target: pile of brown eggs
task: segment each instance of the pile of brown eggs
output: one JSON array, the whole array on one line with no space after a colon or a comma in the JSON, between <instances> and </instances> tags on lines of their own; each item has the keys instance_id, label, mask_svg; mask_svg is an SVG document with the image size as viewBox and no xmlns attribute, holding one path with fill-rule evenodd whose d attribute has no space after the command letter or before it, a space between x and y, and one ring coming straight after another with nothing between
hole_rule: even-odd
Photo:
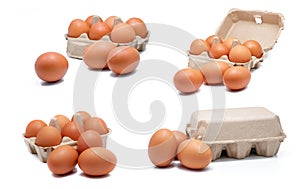
<instances>
[{"instance_id":1,"label":"pile of brown eggs","mask_svg":"<svg viewBox=\"0 0 300 189\"><path fill-rule=\"evenodd\" d=\"M93 117L88 113L84 111L79 111L72 116L71 120L67 117L63 115L57 115L52 118L48 126L43 120L32 120L27 126L24 135L24 139L31 153L37 153L41 161L46 162L51 172L58 175L65 174L72 172L77 164L78 163L79 167L86 175L93 176L99 176L106 175L114 169L117 161L116 156L110 150L106 149L106 140L111 131L107 126L103 119L97 117Z\"/></svg>"}]
</instances>

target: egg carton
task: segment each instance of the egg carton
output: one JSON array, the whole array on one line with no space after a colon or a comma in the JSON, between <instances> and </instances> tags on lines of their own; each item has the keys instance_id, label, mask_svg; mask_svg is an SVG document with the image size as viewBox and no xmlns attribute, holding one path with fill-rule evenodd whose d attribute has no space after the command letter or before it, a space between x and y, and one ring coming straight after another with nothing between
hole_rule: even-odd
<instances>
[{"instance_id":1,"label":"egg carton","mask_svg":"<svg viewBox=\"0 0 300 189\"><path fill-rule=\"evenodd\" d=\"M264 58L266 53L273 48L279 37L281 32L284 28L284 18L283 14L264 11L260 11L256 10L250 11L235 9L231 9L220 25L215 34L223 39L227 39L228 37L232 37L238 39L242 43L249 39L258 41L261 45L263 49L263 56L260 58L253 57L249 62L243 63L237 63L229 61L228 57L224 56L219 59L210 58L206 52L199 55L193 55L188 52L189 61L188 66L196 69L200 69L203 65L209 62L216 61L225 61L230 66L243 66L249 69L254 69L259 67Z\"/></svg>"},{"instance_id":2,"label":"egg carton","mask_svg":"<svg viewBox=\"0 0 300 189\"><path fill-rule=\"evenodd\" d=\"M190 123L187 124L186 128L186 132L189 137L198 139L203 141L210 146L212 153L212 159L215 160L221 157L222 151L226 151L228 157L239 159L242 159L250 155L252 149L255 149L256 154L260 156L270 157L276 155L279 149L281 142L283 142L286 136L282 129L279 117L265 108L259 107L250 107L246 108L220 109L196 111L192 114Z\"/></svg>"},{"instance_id":3,"label":"egg carton","mask_svg":"<svg viewBox=\"0 0 300 189\"><path fill-rule=\"evenodd\" d=\"M116 45L117 46L131 46L135 48L139 51L144 51L149 40L150 36L150 31L148 31L147 36L144 38L138 36L132 41L128 43L116 43L112 41L111 40L109 35L107 35L103 36L100 40L91 40L86 33L81 34L78 38L69 37L66 33L65 38L67 41L67 55L72 58L82 59L83 58L83 54L86 48L92 44L101 41L107 41L112 43ZM98 15L93 18L93 23L97 22L99 19ZM114 25L115 25L121 21L121 19L116 17L115 21Z\"/></svg>"}]
</instances>

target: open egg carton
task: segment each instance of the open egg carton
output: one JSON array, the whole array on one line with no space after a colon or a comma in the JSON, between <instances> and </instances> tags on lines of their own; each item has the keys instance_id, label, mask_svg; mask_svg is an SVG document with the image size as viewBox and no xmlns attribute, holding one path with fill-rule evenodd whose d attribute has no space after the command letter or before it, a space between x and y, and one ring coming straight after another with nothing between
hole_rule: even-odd
<instances>
[{"instance_id":1,"label":"open egg carton","mask_svg":"<svg viewBox=\"0 0 300 189\"><path fill-rule=\"evenodd\" d=\"M248 11L236 9L231 9L217 30L215 35L223 39L226 39L230 37L237 39L242 43L248 40L254 40L258 41L261 45L263 49L263 55L260 59L253 56L249 62L243 63L231 62L226 55L222 56L220 59L216 59L210 58L206 52L202 53L199 55L195 55L188 53L189 61L188 66L199 70L201 66L209 62L216 61L220 60L225 62L232 66L243 66L249 69L253 69L258 68L260 64L263 60L267 52L273 48L279 37L281 32L284 28L284 19L283 14L264 11Z\"/></svg>"},{"instance_id":2,"label":"open egg carton","mask_svg":"<svg viewBox=\"0 0 300 189\"><path fill-rule=\"evenodd\" d=\"M255 149L257 155L261 156L270 157L276 155L279 149L281 143L286 137L286 136L282 129L279 117L265 108L259 107L249 107L247 108L219 109L211 110L205 110L194 112L192 115L190 123L187 124L186 128L186 132L189 137L198 139L203 141L210 146L213 155L212 159L215 160L221 157L222 151L225 150L228 157L239 159L249 156L252 149Z\"/></svg>"},{"instance_id":3,"label":"open egg carton","mask_svg":"<svg viewBox=\"0 0 300 189\"><path fill-rule=\"evenodd\" d=\"M66 136L62 137L62 140L60 144L59 145L46 147L39 146L36 144L35 143L36 137L32 137L28 138L25 137L25 134L23 134L23 138L25 143L27 147L29 152L33 154L37 154L39 160L45 163L46 163L49 155L52 151L60 146L68 145L71 146L75 149L77 149L77 141L72 140L71 138ZM57 128L60 132L61 130L61 129L57 122L56 118L52 118L49 124L49 126L53 126ZM102 137L103 143L103 147L107 147L106 146L107 137L111 134L111 129L107 129L110 131L106 134L101 135ZM80 116L81 115L76 113L75 116L75 121L79 123L79 125L82 125L82 121Z\"/></svg>"},{"instance_id":4,"label":"open egg carton","mask_svg":"<svg viewBox=\"0 0 300 189\"><path fill-rule=\"evenodd\" d=\"M147 36L144 38L141 37L136 35L136 38L132 41L128 43L116 43L112 41L111 40L109 35L104 35L101 39L97 40L91 40L86 33L81 34L78 38L69 37L66 33L65 37L67 41L67 54L68 56L73 58L82 59L85 49L92 44L101 41L107 41L112 43L118 46L131 46L135 48L139 51L144 51L149 40L150 35L150 31L148 31ZM93 23L99 22L100 18L99 16L94 16L92 22ZM119 23L123 21L118 17L116 19L115 17L114 25L118 24Z\"/></svg>"}]
</instances>

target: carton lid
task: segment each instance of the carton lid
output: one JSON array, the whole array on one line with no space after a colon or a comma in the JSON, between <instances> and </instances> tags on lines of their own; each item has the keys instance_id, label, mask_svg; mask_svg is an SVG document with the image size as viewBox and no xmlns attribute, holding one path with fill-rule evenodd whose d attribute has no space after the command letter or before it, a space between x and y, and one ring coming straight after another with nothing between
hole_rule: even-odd
<instances>
[{"instance_id":1,"label":"carton lid","mask_svg":"<svg viewBox=\"0 0 300 189\"><path fill-rule=\"evenodd\" d=\"M271 50L275 44L281 32L284 28L284 18L283 14L264 11L256 11L258 10L248 11L236 9L231 9L217 30L215 34L219 36L224 39L229 37L233 37L238 39L242 42L250 39L257 40L262 46L265 51Z\"/></svg>"}]
</instances>

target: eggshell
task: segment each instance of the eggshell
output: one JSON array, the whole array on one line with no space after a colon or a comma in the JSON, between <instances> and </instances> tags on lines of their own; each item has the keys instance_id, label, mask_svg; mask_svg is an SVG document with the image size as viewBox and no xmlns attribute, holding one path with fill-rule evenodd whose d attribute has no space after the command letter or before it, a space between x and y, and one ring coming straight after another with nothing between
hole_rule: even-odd
<instances>
[{"instance_id":1,"label":"eggshell","mask_svg":"<svg viewBox=\"0 0 300 189\"><path fill-rule=\"evenodd\" d=\"M180 131L172 131L176 139L176 147L177 145L176 149L178 147L181 142L183 142L183 141L188 139L188 136L184 133ZM176 153L176 157L175 157L177 160L177 151Z\"/></svg>"},{"instance_id":2,"label":"eggshell","mask_svg":"<svg viewBox=\"0 0 300 189\"><path fill-rule=\"evenodd\" d=\"M56 120L60 128L62 129L64 126L65 125L70 122L69 118L64 115L60 114L56 115L53 117L57 119Z\"/></svg>"},{"instance_id":3,"label":"eggshell","mask_svg":"<svg viewBox=\"0 0 300 189\"><path fill-rule=\"evenodd\" d=\"M49 82L55 82L61 80L66 73L68 68L68 62L66 58L62 55L58 53L54 52L46 52L38 57L35 63L35 71L39 78L44 81Z\"/></svg>"},{"instance_id":4,"label":"eggshell","mask_svg":"<svg viewBox=\"0 0 300 189\"><path fill-rule=\"evenodd\" d=\"M88 33L88 35L89 39L94 40L100 40L103 36L108 35L111 31L111 29L106 23L102 22L98 22L94 24L93 24L90 29Z\"/></svg>"},{"instance_id":5,"label":"eggshell","mask_svg":"<svg viewBox=\"0 0 300 189\"><path fill-rule=\"evenodd\" d=\"M46 126L42 128L41 128L37 134L35 142L35 144L42 147L46 147L55 146L60 144L62 140L62 138L61 134L57 128L50 126Z\"/></svg>"},{"instance_id":6,"label":"eggshell","mask_svg":"<svg viewBox=\"0 0 300 189\"><path fill-rule=\"evenodd\" d=\"M26 128L25 135L26 138L35 137L37 136L37 134L41 128L45 127L46 126L48 125L43 121L41 120L33 120L29 123L28 124Z\"/></svg>"},{"instance_id":7,"label":"eggshell","mask_svg":"<svg viewBox=\"0 0 300 189\"><path fill-rule=\"evenodd\" d=\"M118 24L114 26L111 32L110 37L111 41L112 41L116 43L128 43L134 41L136 36L135 32L132 26L128 24L124 23L118 23Z\"/></svg>"},{"instance_id":8,"label":"eggshell","mask_svg":"<svg viewBox=\"0 0 300 189\"><path fill-rule=\"evenodd\" d=\"M107 58L110 51L116 47L116 45L110 42L105 41L101 41L90 45L85 51L83 55L83 59L84 63L92 69L102 69L107 67Z\"/></svg>"},{"instance_id":9,"label":"eggshell","mask_svg":"<svg viewBox=\"0 0 300 189\"><path fill-rule=\"evenodd\" d=\"M77 163L78 155L77 151L72 147L67 145L63 146L60 146L52 151L49 155L47 161L47 163L48 167L53 174L60 175L68 173L72 171L75 167Z\"/></svg>"},{"instance_id":10,"label":"eggshell","mask_svg":"<svg viewBox=\"0 0 300 189\"><path fill-rule=\"evenodd\" d=\"M111 30L113 28L115 24L115 20L117 19L119 23L122 22L123 22L119 17L115 16L108 16L110 17L106 18L104 22L109 25L107 26L110 26Z\"/></svg>"},{"instance_id":11,"label":"eggshell","mask_svg":"<svg viewBox=\"0 0 300 189\"><path fill-rule=\"evenodd\" d=\"M107 60L109 69L115 73L116 74L126 74L130 73L134 71L138 65L140 60L140 55L138 51L133 47L129 46L120 46L111 50L108 56Z\"/></svg>"},{"instance_id":12,"label":"eggshell","mask_svg":"<svg viewBox=\"0 0 300 189\"><path fill-rule=\"evenodd\" d=\"M209 48L209 53L208 55L212 58L218 59L222 56L224 55L228 55L229 53L229 49L222 43L219 43L212 45L210 49Z\"/></svg>"},{"instance_id":13,"label":"eggshell","mask_svg":"<svg viewBox=\"0 0 300 189\"><path fill-rule=\"evenodd\" d=\"M223 42L222 38L218 37L220 36L214 35L210 35L212 36L207 37L205 41L207 42L210 47L212 46L214 38L218 38L216 39L220 42L218 43L221 43Z\"/></svg>"},{"instance_id":14,"label":"eggshell","mask_svg":"<svg viewBox=\"0 0 300 189\"><path fill-rule=\"evenodd\" d=\"M205 84L214 85L218 84L222 84L223 82L223 75L228 68L230 67L227 63L219 61L217 62L210 62L204 65L200 68L200 70L204 78L204 80Z\"/></svg>"},{"instance_id":15,"label":"eggshell","mask_svg":"<svg viewBox=\"0 0 300 189\"><path fill-rule=\"evenodd\" d=\"M128 24L134 29L136 35L141 37L144 38L147 36L148 32L146 25L146 24L139 18L134 17L129 19L125 22Z\"/></svg>"},{"instance_id":16,"label":"eggshell","mask_svg":"<svg viewBox=\"0 0 300 189\"><path fill-rule=\"evenodd\" d=\"M93 24L93 18L97 15L90 15L90 16L86 18L85 22L87 22L90 28ZM97 17L99 20L99 22L103 22L102 18L98 16Z\"/></svg>"},{"instance_id":17,"label":"eggshell","mask_svg":"<svg viewBox=\"0 0 300 189\"><path fill-rule=\"evenodd\" d=\"M261 45L260 44L260 43L255 40L248 40L244 42L243 45L247 47L250 51L252 56L255 56L257 58L261 58L263 54L263 50Z\"/></svg>"},{"instance_id":18,"label":"eggshell","mask_svg":"<svg viewBox=\"0 0 300 189\"><path fill-rule=\"evenodd\" d=\"M251 73L247 68L240 66L235 66L226 70L223 77L223 81L226 87L231 90L239 90L243 89L247 86L250 81L251 77Z\"/></svg>"},{"instance_id":19,"label":"eggshell","mask_svg":"<svg viewBox=\"0 0 300 189\"><path fill-rule=\"evenodd\" d=\"M192 68L186 68L181 70L180 70L174 75L173 82L177 90L181 91L183 93L191 93L195 92L199 89L203 82L203 77L200 71L196 70Z\"/></svg>"},{"instance_id":20,"label":"eggshell","mask_svg":"<svg viewBox=\"0 0 300 189\"><path fill-rule=\"evenodd\" d=\"M108 133L108 129L106 124L103 119L102 119L98 117L91 117L87 119L84 124L84 129L85 131L89 130L93 130L99 133L100 135Z\"/></svg>"},{"instance_id":21,"label":"eggshell","mask_svg":"<svg viewBox=\"0 0 300 189\"><path fill-rule=\"evenodd\" d=\"M232 37L230 37L228 38L227 39L223 41L223 44L230 50L231 49L234 42L239 43L241 42L237 39Z\"/></svg>"},{"instance_id":22,"label":"eggshell","mask_svg":"<svg viewBox=\"0 0 300 189\"><path fill-rule=\"evenodd\" d=\"M92 130L88 130L84 132L83 132L78 139L77 144L77 149L79 153L80 153L87 149L91 147L103 147L103 141L101 135L96 131Z\"/></svg>"},{"instance_id":23,"label":"eggshell","mask_svg":"<svg viewBox=\"0 0 300 189\"><path fill-rule=\"evenodd\" d=\"M84 124L84 123L86 120L87 119L91 117L91 116L88 112L84 111L78 111L72 116L71 121L78 121L76 120L75 119L75 115L78 114L83 124Z\"/></svg>"},{"instance_id":24,"label":"eggshell","mask_svg":"<svg viewBox=\"0 0 300 189\"><path fill-rule=\"evenodd\" d=\"M176 142L176 138L173 132L167 129L160 129L153 134L149 142L148 147L148 155L152 163L158 167L166 167L170 165L174 158L176 154L177 143Z\"/></svg>"},{"instance_id":25,"label":"eggshell","mask_svg":"<svg viewBox=\"0 0 300 189\"><path fill-rule=\"evenodd\" d=\"M76 19L72 20L68 28L68 34L66 34L70 37L76 38L80 36L80 35L84 33L88 33L90 28L89 29L89 24L86 22L80 19Z\"/></svg>"},{"instance_id":26,"label":"eggshell","mask_svg":"<svg viewBox=\"0 0 300 189\"><path fill-rule=\"evenodd\" d=\"M235 46L230 50L229 55L229 59L231 62L240 63L245 63L250 61L252 57L250 50L246 47L242 45L237 45Z\"/></svg>"},{"instance_id":27,"label":"eggshell","mask_svg":"<svg viewBox=\"0 0 300 189\"><path fill-rule=\"evenodd\" d=\"M208 52L210 48L210 46L205 40L201 39L197 39L195 40L191 43L189 53L195 55L199 55L204 52Z\"/></svg>"},{"instance_id":28,"label":"eggshell","mask_svg":"<svg viewBox=\"0 0 300 189\"><path fill-rule=\"evenodd\" d=\"M190 139L183 141L178 147L177 152L178 150L178 158L181 164L186 167L190 169L203 169L209 165L209 164L212 160L212 152L208 145L201 141L196 139Z\"/></svg>"},{"instance_id":29,"label":"eggshell","mask_svg":"<svg viewBox=\"0 0 300 189\"><path fill-rule=\"evenodd\" d=\"M62 128L61 132L62 136L65 136L69 137L73 140L77 141L77 140L81 133L85 132L84 131L83 127L78 124L77 122L72 121L68 123Z\"/></svg>"},{"instance_id":30,"label":"eggshell","mask_svg":"<svg viewBox=\"0 0 300 189\"><path fill-rule=\"evenodd\" d=\"M112 171L115 167L117 162L117 159L115 155L111 151L106 149L102 147L91 147L82 152L79 156L78 161L79 168L87 175L92 176L101 176L106 175Z\"/></svg>"}]
</instances>

